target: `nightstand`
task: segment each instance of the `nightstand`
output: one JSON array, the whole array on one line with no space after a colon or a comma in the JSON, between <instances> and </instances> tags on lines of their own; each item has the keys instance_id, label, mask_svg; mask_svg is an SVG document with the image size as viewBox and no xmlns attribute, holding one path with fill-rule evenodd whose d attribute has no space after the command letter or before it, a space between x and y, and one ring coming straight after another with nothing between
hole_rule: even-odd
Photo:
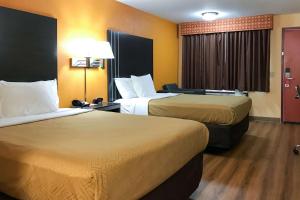
<instances>
[{"instance_id":1,"label":"nightstand","mask_svg":"<svg viewBox=\"0 0 300 200\"><path fill-rule=\"evenodd\" d=\"M120 111L121 105L117 103L105 102L103 102L98 104L93 104L89 106L83 107L79 107L73 106L73 108L75 108L90 109L104 111L115 112L119 113Z\"/></svg>"},{"instance_id":2,"label":"nightstand","mask_svg":"<svg viewBox=\"0 0 300 200\"><path fill-rule=\"evenodd\" d=\"M86 107L91 109L103 111L115 112L119 113L120 111L121 105L117 103L105 102L100 103L95 105L91 105L88 107Z\"/></svg>"}]
</instances>

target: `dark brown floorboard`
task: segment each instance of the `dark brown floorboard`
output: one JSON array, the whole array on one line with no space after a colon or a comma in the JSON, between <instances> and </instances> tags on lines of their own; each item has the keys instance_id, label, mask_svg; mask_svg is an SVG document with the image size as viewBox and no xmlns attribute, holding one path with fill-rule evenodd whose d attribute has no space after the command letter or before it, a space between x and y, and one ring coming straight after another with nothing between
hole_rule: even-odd
<instances>
[{"instance_id":1,"label":"dark brown floorboard","mask_svg":"<svg viewBox=\"0 0 300 200\"><path fill-rule=\"evenodd\" d=\"M295 144L300 144L300 125L290 124L283 124L268 122L253 121L250 125L249 131L243 138L240 144L233 149L222 154L215 155L209 154L205 154L204 159L204 168L202 180L198 188L191 197L194 200L300 200L300 157L293 154L293 148Z\"/></svg>"}]
</instances>

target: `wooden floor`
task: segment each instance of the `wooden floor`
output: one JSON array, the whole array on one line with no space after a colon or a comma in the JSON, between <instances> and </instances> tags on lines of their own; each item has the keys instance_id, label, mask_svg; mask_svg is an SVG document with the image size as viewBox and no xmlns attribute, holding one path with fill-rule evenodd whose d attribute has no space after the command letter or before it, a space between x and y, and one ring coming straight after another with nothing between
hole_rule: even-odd
<instances>
[{"instance_id":1,"label":"wooden floor","mask_svg":"<svg viewBox=\"0 0 300 200\"><path fill-rule=\"evenodd\" d=\"M190 199L197 200L280 200L300 200L300 157L293 154L292 150L295 144L300 144L300 125L288 124L282 125L278 123L266 122L251 122L248 133L244 136L242 141L237 147L230 151L223 154L216 155L206 154L204 157L204 168L202 180L198 188Z\"/></svg>"}]
</instances>

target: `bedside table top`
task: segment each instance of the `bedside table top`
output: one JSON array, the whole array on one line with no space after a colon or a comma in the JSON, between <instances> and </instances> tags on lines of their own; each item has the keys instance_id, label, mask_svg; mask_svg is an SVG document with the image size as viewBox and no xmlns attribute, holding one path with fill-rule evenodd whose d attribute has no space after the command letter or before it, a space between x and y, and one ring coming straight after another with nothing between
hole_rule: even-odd
<instances>
[{"instance_id":1,"label":"bedside table top","mask_svg":"<svg viewBox=\"0 0 300 200\"><path fill-rule=\"evenodd\" d=\"M73 108L91 109L117 109L121 107L122 106L118 103L108 102L101 102L103 103L95 104L90 104L89 106L81 107L73 106Z\"/></svg>"},{"instance_id":2,"label":"bedside table top","mask_svg":"<svg viewBox=\"0 0 300 200\"><path fill-rule=\"evenodd\" d=\"M87 108L95 109L108 108L114 108L112 109L116 108L120 108L120 104L116 103L108 102L101 102L103 103L96 104L92 104L88 107Z\"/></svg>"}]
</instances>

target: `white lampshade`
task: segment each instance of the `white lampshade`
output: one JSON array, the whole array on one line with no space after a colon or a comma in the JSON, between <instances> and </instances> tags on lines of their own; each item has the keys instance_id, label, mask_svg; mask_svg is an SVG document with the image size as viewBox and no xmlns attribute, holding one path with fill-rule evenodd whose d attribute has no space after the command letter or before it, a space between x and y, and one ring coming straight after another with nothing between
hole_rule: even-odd
<instances>
[{"instance_id":1,"label":"white lampshade","mask_svg":"<svg viewBox=\"0 0 300 200\"><path fill-rule=\"evenodd\" d=\"M102 59L113 59L114 57L110 43L105 41L100 41L102 42L98 42L95 46L95 48L96 48L94 53L95 53L94 57Z\"/></svg>"},{"instance_id":2,"label":"white lampshade","mask_svg":"<svg viewBox=\"0 0 300 200\"><path fill-rule=\"evenodd\" d=\"M76 39L78 40L73 40L69 45L68 47L69 51L73 58L76 57L89 57L103 59L113 59L114 57L110 43L105 41L97 41L93 39Z\"/></svg>"}]
</instances>

